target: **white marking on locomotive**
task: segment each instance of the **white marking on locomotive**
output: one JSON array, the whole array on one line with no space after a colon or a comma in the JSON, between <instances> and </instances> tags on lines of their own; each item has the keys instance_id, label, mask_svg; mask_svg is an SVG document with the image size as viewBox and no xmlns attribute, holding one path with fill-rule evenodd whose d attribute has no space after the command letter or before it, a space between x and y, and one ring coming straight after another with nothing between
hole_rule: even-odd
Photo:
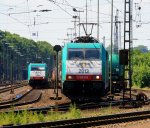
<instances>
[{"instance_id":1,"label":"white marking on locomotive","mask_svg":"<svg viewBox=\"0 0 150 128\"><path fill-rule=\"evenodd\" d=\"M66 63L67 74L94 74L92 75L96 74L101 75L102 73L102 61L96 60L68 60Z\"/></svg>"},{"instance_id":2,"label":"white marking on locomotive","mask_svg":"<svg viewBox=\"0 0 150 128\"><path fill-rule=\"evenodd\" d=\"M31 75L29 76L34 77L45 77L45 71L31 71Z\"/></svg>"}]
</instances>

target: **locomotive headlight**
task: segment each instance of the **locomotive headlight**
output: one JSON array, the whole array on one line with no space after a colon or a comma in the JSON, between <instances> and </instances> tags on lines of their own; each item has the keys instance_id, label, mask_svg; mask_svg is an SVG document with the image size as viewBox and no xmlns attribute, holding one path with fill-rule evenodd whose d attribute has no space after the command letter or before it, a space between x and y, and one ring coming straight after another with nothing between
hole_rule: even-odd
<instances>
[{"instance_id":1,"label":"locomotive headlight","mask_svg":"<svg viewBox=\"0 0 150 128\"><path fill-rule=\"evenodd\" d=\"M101 80L102 78L102 76L100 75L94 75L93 78L93 80Z\"/></svg>"},{"instance_id":2,"label":"locomotive headlight","mask_svg":"<svg viewBox=\"0 0 150 128\"><path fill-rule=\"evenodd\" d=\"M68 79L72 79L73 77L72 76L68 76Z\"/></svg>"},{"instance_id":3,"label":"locomotive headlight","mask_svg":"<svg viewBox=\"0 0 150 128\"><path fill-rule=\"evenodd\" d=\"M100 80L100 76L96 76L97 81L99 78Z\"/></svg>"},{"instance_id":4,"label":"locomotive headlight","mask_svg":"<svg viewBox=\"0 0 150 128\"><path fill-rule=\"evenodd\" d=\"M74 75L67 75L66 78L68 80L74 80L75 76L74 78Z\"/></svg>"}]
</instances>

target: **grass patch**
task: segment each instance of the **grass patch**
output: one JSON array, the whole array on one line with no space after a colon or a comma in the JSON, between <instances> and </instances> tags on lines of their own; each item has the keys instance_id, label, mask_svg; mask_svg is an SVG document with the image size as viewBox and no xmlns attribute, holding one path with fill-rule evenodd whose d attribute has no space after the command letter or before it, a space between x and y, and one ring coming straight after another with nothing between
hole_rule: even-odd
<instances>
[{"instance_id":1,"label":"grass patch","mask_svg":"<svg viewBox=\"0 0 150 128\"><path fill-rule=\"evenodd\" d=\"M111 106L97 109L93 110L86 110L81 112L80 110L76 108L76 105L70 105L69 111L67 112L59 112L57 107L53 111L52 109L47 112L47 114L44 114L31 111L30 112L26 110L21 112L15 113L13 111L8 113L0 113L0 126L5 125L11 125L9 124L16 125L21 125L30 123L43 122L53 121L60 120L75 119L83 117L100 116L106 115L119 113L120 111L120 109L116 108L114 108Z\"/></svg>"},{"instance_id":2,"label":"grass patch","mask_svg":"<svg viewBox=\"0 0 150 128\"><path fill-rule=\"evenodd\" d=\"M5 125L11 125L9 124L17 125L21 125L30 123L43 122L50 121L61 120L70 119L81 118L81 113L79 109L77 109L75 105L71 105L69 111L65 113L64 112L60 112L52 110L48 111L48 113L44 115L45 114L29 111L31 112L26 111L26 110L22 112L14 113L13 111L8 113L2 112L4 113L0 113L0 126Z\"/></svg>"},{"instance_id":3,"label":"grass patch","mask_svg":"<svg viewBox=\"0 0 150 128\"><path fill-rule=\"evenodd\" d=\"M116 107L108 106L110 107L102 107L98 109L95 109L82 111L81 116L84 117L98 116L103 116L107 115L120 113L122 111L118 108L114 108Z\"/></svg>"},{"instance_id":4,"label":"grass patch","mask_svg":"<svg viewBox=\"0 0 150 128\"><path fill-rule=\"evenodd\" d=\"M138 86L134 85L133 84L132 89L137 89L146 90L150 90L150 87L144 87L142 88Z\"/></svg>"}]
</instances>

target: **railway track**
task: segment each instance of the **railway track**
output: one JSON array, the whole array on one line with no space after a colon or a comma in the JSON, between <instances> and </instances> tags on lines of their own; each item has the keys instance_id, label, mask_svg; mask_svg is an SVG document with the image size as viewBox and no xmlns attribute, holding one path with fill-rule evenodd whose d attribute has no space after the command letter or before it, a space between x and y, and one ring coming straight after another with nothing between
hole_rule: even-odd
<instances>
[{"instance_id":1,"label":"railway track","mask_svg":"<svg viewBox=\"0 0 150 128\"><path fill-rule=\"evenodd\" d=\"M118 101L110 102L96 102L84 103L80 103L76 104L76 108L81 110L94 109L104 107L109 107L110 105L113 106L121 106L118 108L130 108L141 107L137 105L140 103L139 102L135 100L129 101L131 102L127 101L123 101L127 104L128 104L128 107L123 106L122 104L123 104L122 100ZM69 110L71 105L71 103L63 103L65 104L55 105L51 105L46 107L34 108L14 110L15 113L22 112L26 110L27 111L36 111L37 113L41 113L46 114L48 111L53 110L62 111L64 112ZM150 100L145 101L148 102L150 101ZM8 112L10 111L5 111ZM74 104L73 102L72 104Z\"/></svg>"},{"instance_id":2,"label":"railway track","mask_svg":"<svg viewBox=\"0 0 150 128\"><path fill-rule=\"evenodd\" d=\"M77 128L79 128L98 126L110 124L121 123L133 121L141 120L150 118L150 111L142 111L138 112L135 112L119 114L111 115L102 116L92 117L76 119L65 120L49 122L44 122L29 124L24 125L12 126L10 127L19 128L17 127L26 128L26 127L31 128L35 127L38 128L44 127L59 128L67 128L65 127L70 128L68 127L73 128L79 127ZM7 128L9 127L8 125Z\"/></svg>"},{"instance_id":3,"label":"railway track","mask_svg":"<svg viewBox=\"0 0 150 128\"><path fill-rule=\"evenodd\" d=\"M11 90L11 86L7 85L8 86L10 87L7 87L0 89L0 93L3 93ZM25 86L27 84L20 84L22 85L18 84L17 85L13 85L13 89L15 89Z\"/></svg>"},{"instance_id":4,"label":"railway track","mask_svg":"<svg viewBox=\"0 0 150 128\"><path fill-rule=\"evenodd\" d=\"M4 109L9 108L13 106L19 106L33 103L38 101L39 100L40 100L42 93L41 94L40 90L33 90L29 91L22 96L21 98L13 100L13 101L6 102L5 104L1 105L0 104L0 109Z\"/></svg>"},{"instance_id":5,"label":"railway track","mask_svg":"<svg viewBox=\"0 0 150 128\"><path fill-rule=\"evenodd\" d=\"M1 84L3 83L0 84L0 89L9 85L10 85L10 82L6 83Z\"/></svg>"},{"instance_id":6,"label":"railway track","mask_svg":"<svg viewBox=\"0 0 150 128\"><path fill-rule=\"evenodd\" d=\"M1 101L0 104L0 106L3 105L9 104L15 102L16 102L25 96L29 93L31 93L29 92L33 90L25 90L25 91L19 94L18 94L10 99Z\"/></svg>"},{"instance_id":7,"label":"railway track","mask_svg":"<svg viewBox=\"0 0 150 128\"><path fill-rule=\"evenodd\" d=\"M59 123L63 122L64 124L57 125L55 126L55 123L53 122L40 123L34 124L29 124L21 126L18 127L83 127L94 126L95 126L94 124L99 125L100 122L100 125L109 124L109 122L107 122L107 117L106 120L102 120L101 122L101 119L98 123L94 121L91 121L89 119L85 118L83 119L88 120L90 121L87 122L91 122L90 124L89 124L85 122L80 122L82 123L78 122L68 123L65 121L57 121L56 124ZM101 102L97 103L99 102L84 103L76 104L76 107L83 110L85 109L94 108L98 107L98 108L102 106L109 106L111 102L112 107L114 105L118 105L122 103L122 100L118 101L110 101L106 103L107 102ZM46 112L53 109L54 110L56 109L58 111L65 111L69 109L70 108L70 104L61 104L63 105L48 106L50 107L36 108L35 109L33 108L26 110L29 111L27 110L32 111L36 111L38 113L48 113ZM133 117L129 117L129 119L125 117L124 116L123 121L124 119L128 121L134 120L136 119L133 119L138 117L131 118ZM138 101L134 100L133 99L132 103L136 103ZM112 123L116 121L112 119L108 119L108 120L112 120ZM123 120L120 117L116 117L121 119L119 121ZM32 95L31 96L30 94L29 99L31 99ZM138 119L142 119L145 116L143 115L144 116ZM127 101L123 101L127 103L129 102ZM15 106L19 106L20 104L18 105L13 105ZM21 113L21 111L25 111L23 110L19 110ZM149 113L148 111L149 115L148 116L150 116L150 111ZM134 114L135 116L135 113L133 113L130 115ZM145 118L150 118L146 116ZM149 102L149 100L145 101L148 102ZM102 117L105 119L105 116ZM24 101L20 101L21 103ZM19 126L15 126L13 127L17 127ZM16 111L17 113L18 111L18 110ZM92 123L93 122L95 123L92 124ZM121 114L116 114L119 115ZM77 121L79 120L78 118ZM86 125L81 125L84 124ZM34 93L33 95L35 95ZM67 121L69 121L68 119ZM114 116L113 117L114 119ZM117 121L116 122L117 124Z\"/></svg>"},{"instance_id":8,"label":"railway track","mask_svg":"<svg viewBox=\"0 0 150 128\"><path fill-rule=\"evenodd\" d=\"M110 101L106 99L99 101L94 101L86 102L82 103L81 101L77 102L72 102L73 105L75 103L77 108L81 109L81 110L97 108L111 106L109 105L114 106L119 106L121 108L125 108L127 105L127 108L141 107L144 103L145 104L149 103L150 100L148 99L143 102L144 101L137 101L136 99L134 100L129 101L125 99L124 101L122 100L118 100L120 99L116 100ZM47 105L47 107L42 107L42 106L39 108L34 108L34 107L33 105L31 109L29 108L28 110L43 112L44 110L44 112L52 109L56 109L56 107L58 111L65 111L69 110L71 102L68 103L55 105ZM23 104L19 102L23 102L21 99L20 101L21 97L20 99L13 99L15 100L7 103L8 104L3 105L1 104L5 104L4 103L0 103L1 105L0 105L0 109L10 108L10 106L19 106L23 105ZM33 103L29 101L32 100L32 98L37 99L35 98L34 97L34 96L36 97L37 94L34 94L33 96L29 96L29 98L27 102L23 101L26 103L24 104L28 104ZM42 91L40 92L39 92L39 96L40 98L40 94L42 92L44 93L45 93L45 91L43 92L42 90L38 89L36 91L40 91L38 90ZM24 111L23 109L21 110L19 110L20 111ZM41 101L43 99L42 97ZM26 97L25 95L24 97ZM18 108L17 110L18 111Z\"/></svg>"}]
</instances>

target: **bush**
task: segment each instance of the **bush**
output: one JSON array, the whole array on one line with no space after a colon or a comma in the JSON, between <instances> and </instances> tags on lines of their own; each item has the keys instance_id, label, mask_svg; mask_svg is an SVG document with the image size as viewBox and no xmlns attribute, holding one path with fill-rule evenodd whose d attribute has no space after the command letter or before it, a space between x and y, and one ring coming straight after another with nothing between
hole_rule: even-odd
<instances>
[{"instance_id":1,"label":"bush","mask_svg":"<svg viewBox=\"0 0 150 128\"><path fill-rule=\"evenodd\" d=\"M133 64L133 74L132 76L133 84L139 87L150 87L150 80L149 82L150 78L150 53L136 53L135 55L134 53Z\"/></svg>"}]
</instances>

